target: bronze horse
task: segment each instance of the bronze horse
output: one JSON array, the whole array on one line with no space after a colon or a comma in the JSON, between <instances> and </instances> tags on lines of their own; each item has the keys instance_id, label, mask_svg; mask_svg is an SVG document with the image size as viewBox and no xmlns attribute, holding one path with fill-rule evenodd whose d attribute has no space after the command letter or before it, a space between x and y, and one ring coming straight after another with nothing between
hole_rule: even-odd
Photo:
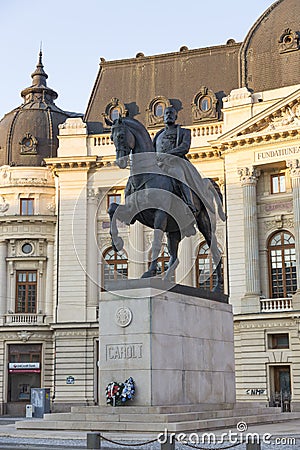
<instances>
[{"instance_id":1,"label":"bronze horse","mask_svg":"<svg viewBox=\"0 0 300 450\"><path fill-rule=\"evenodd\" d=\"M150 268L142 275L142 278L152 277L157 274L158 258L161 250L163 234L165 232L167 236L167 245L170 256L168 268L164 275L164 279L170 280L179 262L178 257L178 246L183 237L192 235L196 233L195 224L203 235L211 251L213 260L216 267L217 281L213 291L221 291L223 283L221 269L221 254L215 237L217 213L224 220L224 214L220 204L221 194L215 182L209 179L204 179L215 202L220 203L213 214L213 207L209 212L202 199L192 191L193 201L197 211L194 215L180 197L179 181L167 175L157 160L155 150L150 135L146 129L139 121L129 118L120 118L111 123L111 137L116 148L116 164L124 170L130 162L130 174L125 191L125 205L120 205L112 203L108 211L110 218L110 231L113 248L119 252L123 247L123 240L118 234L116 219L129 225L137 221L155 230L152 245L152 252ZM182 159L174 156L176 165ZM184 162L195 169L188 161Z\"/></svg>"}]
</instances>

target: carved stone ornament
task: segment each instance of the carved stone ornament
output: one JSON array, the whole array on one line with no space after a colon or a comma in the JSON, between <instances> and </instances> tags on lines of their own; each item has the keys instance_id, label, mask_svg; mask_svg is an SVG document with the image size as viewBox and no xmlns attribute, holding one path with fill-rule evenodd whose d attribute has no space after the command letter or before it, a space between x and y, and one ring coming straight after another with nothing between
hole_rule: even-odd
<instances>
[{"instance_id":1,"label":"carved stone ornament","mask_svg":"<svg viewBox=\"0 0 300 450\"><path fill-rule=\"evenodd\" d=\"M24 341L22 342L27 342L33 334L34 333L30 332L24 330L24 331L19 332L17 333L20 340Z\"/></svg>"},{"instance_id":2,"label":"carved stone ornament","mask_svg":"<svg viewBox=\"0 0 300 450\"><path fill-rule=\"evenodd\" d=\"M4 197L2 196L0 196L0 214L2 214L8 210L9 208L9 204L6 202Z\"/></svg>"},{"instance_id":3,"label":"carved stone ornament","mask_svg":"<svg viewBox=\"0 0 300 450\"><path fill-rule=\"evenodd\" d=\"M115 317L115 321L118 326L122 327L126 327L131 324L132 318L132 312L128 307L124 306L125 307L120 307L116 310Z\"/></svg>"},{"instance_id":4,"label":"carved stone ornament","mask_svg":"<svg viewBox=\"0 0 300 450\"><path fill-rule=\"evenodd\" d=\"M239 175L242 186L245 185L252 184L256 184L260 175L260 171L255 168L251 167L245 167L243 168L239 168L238 171L238 175Z\"/></svg>"},{"instance_id":5,"label":"carved stone ornament","mask_svg":"<svg viewBox=\"0 0 300 450\"><path fill-rule=\"evenodd\" d=\"M289 28L286 28L280 37L278 43L279 41L279 50L281 54L293 51L299 50L299 44L300 36L299 32L294 31Z\"/></svg>"},{"instance_id":6,"label":"carved stone ornament","mask_svg":"<svg viewBox=\"0 0 300 450\"><path fill-rule=\"evenodd\" d=\"M269 126L264 130L269 131L291 128L295 128L300 127L300 105L298 104L292 107L288 106L284 109L279 111L270 118Z\"/></svg>"},{"instance_id":7,"label":"carved stone ornament","mask_svg":"<svg viewBox=\"0 0 300 450\"><path fill-rule=\"evenodd\" d=\"M37 154L37 150L38 140L30 133L26 133L22 140L19 143L21 147L20 153L22 154L26 154L33 155Z\"/></svg>"},{"instance_id":8,"label":"carved stone ornament","mask_svg":"<svg viewBox=\"0 0 300 450\"><path fill-rule=\"evenodd\" d=\"M200 90L194 97L191 105L192 107L192 111L193 123L197 123L205 120L218 119L218 114L216 105L218 101L213 91L204 86Z\"/></svg>"},{"instance_id":9,"label":"carved stone ornament","mask_svg":"<svg viewBox=\"0 0 300 450\"><path fill-rule=\"evenodd\" d=\"M147 120L148 127L162 125L164 124L164 110L168 107L172 106L170 102L166 97L162 96L156 96L155 98L151 100L146 110Z\"/></svg>"}]
</instances>

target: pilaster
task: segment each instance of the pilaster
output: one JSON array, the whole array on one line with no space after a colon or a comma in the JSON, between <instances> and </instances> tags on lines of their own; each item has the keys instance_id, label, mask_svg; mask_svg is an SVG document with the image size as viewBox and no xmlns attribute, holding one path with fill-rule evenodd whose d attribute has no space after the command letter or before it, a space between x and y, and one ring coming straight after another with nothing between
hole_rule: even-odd
<instances>
[{"instance_id":1,"label":"pilaster","mask_svg":"<svg viewBox=\"0 0 300 450\"><path fill-rule=\"evenodd\" d=\"M0 241L0 316L3 316L7 311L7 280L6 267L7 247L7 243L4 239L4 241Z\"/></svg>"},{"instance_id":2,"label":"pilaster","mask_svg":"<svg viewBox=\"0 0 300 450\"><path fill-rule=\"evenodd\" d=\"M47 320L54 315L53 307L54 303L53 298L53 279L54 257L54 241L48 240L47 245L47 262L46 275L45 298L45 312Z\"/></svg>"},{"instance_id":3,"label":"pilaster","mask_svg":"<svg viewBox=\"0 0 300 450\"><path fill-rule=\"evenodd\" d=\"M294 229L296 260L297 291L293 299L293 305L295 309L300 309L300 162L297 158L296 160L287 161L287 167L289 168L292 185L293 199L293 209Z\"/></svg>"},{"instance_id":4,"label":"pilaster","mask_svg":"<svg viewBox=\"0 0 300 450\"><path fill-rule=\"evenodd\" d=\"M96 308L98 305L98 288L99 284L98 275L98 269L97 264L100 257L97 240L97 215L98 199L97 194L94 189L89 188L87 191L87 307L88 311L87 312L88 320L96 320Z\"/></svg>"}]
</instances>

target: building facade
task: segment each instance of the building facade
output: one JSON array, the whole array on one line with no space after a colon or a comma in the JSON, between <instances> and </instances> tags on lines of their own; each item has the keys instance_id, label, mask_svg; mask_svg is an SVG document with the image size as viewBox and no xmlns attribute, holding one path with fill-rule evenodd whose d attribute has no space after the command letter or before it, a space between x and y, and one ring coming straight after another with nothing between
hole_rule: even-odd
<instances>
[{"instance_id":1,"label":"building facade","mask_svg":"<svg viewBox=\"0 0 300 450\"><path fill-rule=\"evenodd\" d=\"M105 118L132 117L142 122L152 137L163 127L163 110L172 104L178 111L178 122L191 130L192 143L188 158L203 175L214 179L222 190L227 218L226 226L218 228L217 237L223 256L224 290L234 308L235 332L237 400L254 401L300 410L300 320L300 215L300 76L300 5L298 0L278 0L257 20L242 43L229 39L225 45L191 50L184 47L174 53L150 56L139 53L132 59L117 61L102 60L85 116L63 112L54 104L57 94L47 86L41 58L34 73L32 86L22 92L24 104L0 120L0 349L0 398L3 412L21 412L30 400L30 387L47 387L51 388L52 410L68 410L72 404L96 405L106 386L98 386L98 306L105 280L140 277L148 266L152 232L139 223L119 228L125 244L123 252L117 253L111 247L107 209L111 201L122 202L129 172L114 166L115 150ZM203 237L199 232L181 243L176 283L211 289L213 282L212 262ZM165 271L169 253L164 245L160 258L160 270Z\"/></svg>"}]
</instances>

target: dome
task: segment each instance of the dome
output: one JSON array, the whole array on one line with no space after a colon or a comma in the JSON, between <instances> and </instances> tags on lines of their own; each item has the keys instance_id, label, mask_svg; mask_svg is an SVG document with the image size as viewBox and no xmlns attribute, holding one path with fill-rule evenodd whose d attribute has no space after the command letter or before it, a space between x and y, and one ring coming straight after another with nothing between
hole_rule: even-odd
<instances>
[{"instance_id":1,"label":"dome","mask_svg":"<svg viewBox=\"0 0 300 450\"><path fill-rule=\"evenodd\" d=\"M241 48L240 53L241 72L240 77L240 85L256 92L274 89L281 87L299 84L300 60L300 0L277 0L263 13L250 30Z\"/></svg>"},{"instance_id":2,"label":"dome","mask_svg":"<svg viewBox=\"0 0 300 450\"><path fill-rule=\"evenodd\" d=\"M43 164L43 159L56 156L58 145L58 125L64 122L69 117L83 116L80 114L72 113L63 111L55 105L54 100L59 96L56 92L48 87L46 81L48 77L44 70L42 62L42 53L40 50L38 63L35 70L32 74L32 85L21 92L24 102L23 104L5 115L0 122L0 165L23 166L39 166Z\"/></svg>"}]
</instances>

